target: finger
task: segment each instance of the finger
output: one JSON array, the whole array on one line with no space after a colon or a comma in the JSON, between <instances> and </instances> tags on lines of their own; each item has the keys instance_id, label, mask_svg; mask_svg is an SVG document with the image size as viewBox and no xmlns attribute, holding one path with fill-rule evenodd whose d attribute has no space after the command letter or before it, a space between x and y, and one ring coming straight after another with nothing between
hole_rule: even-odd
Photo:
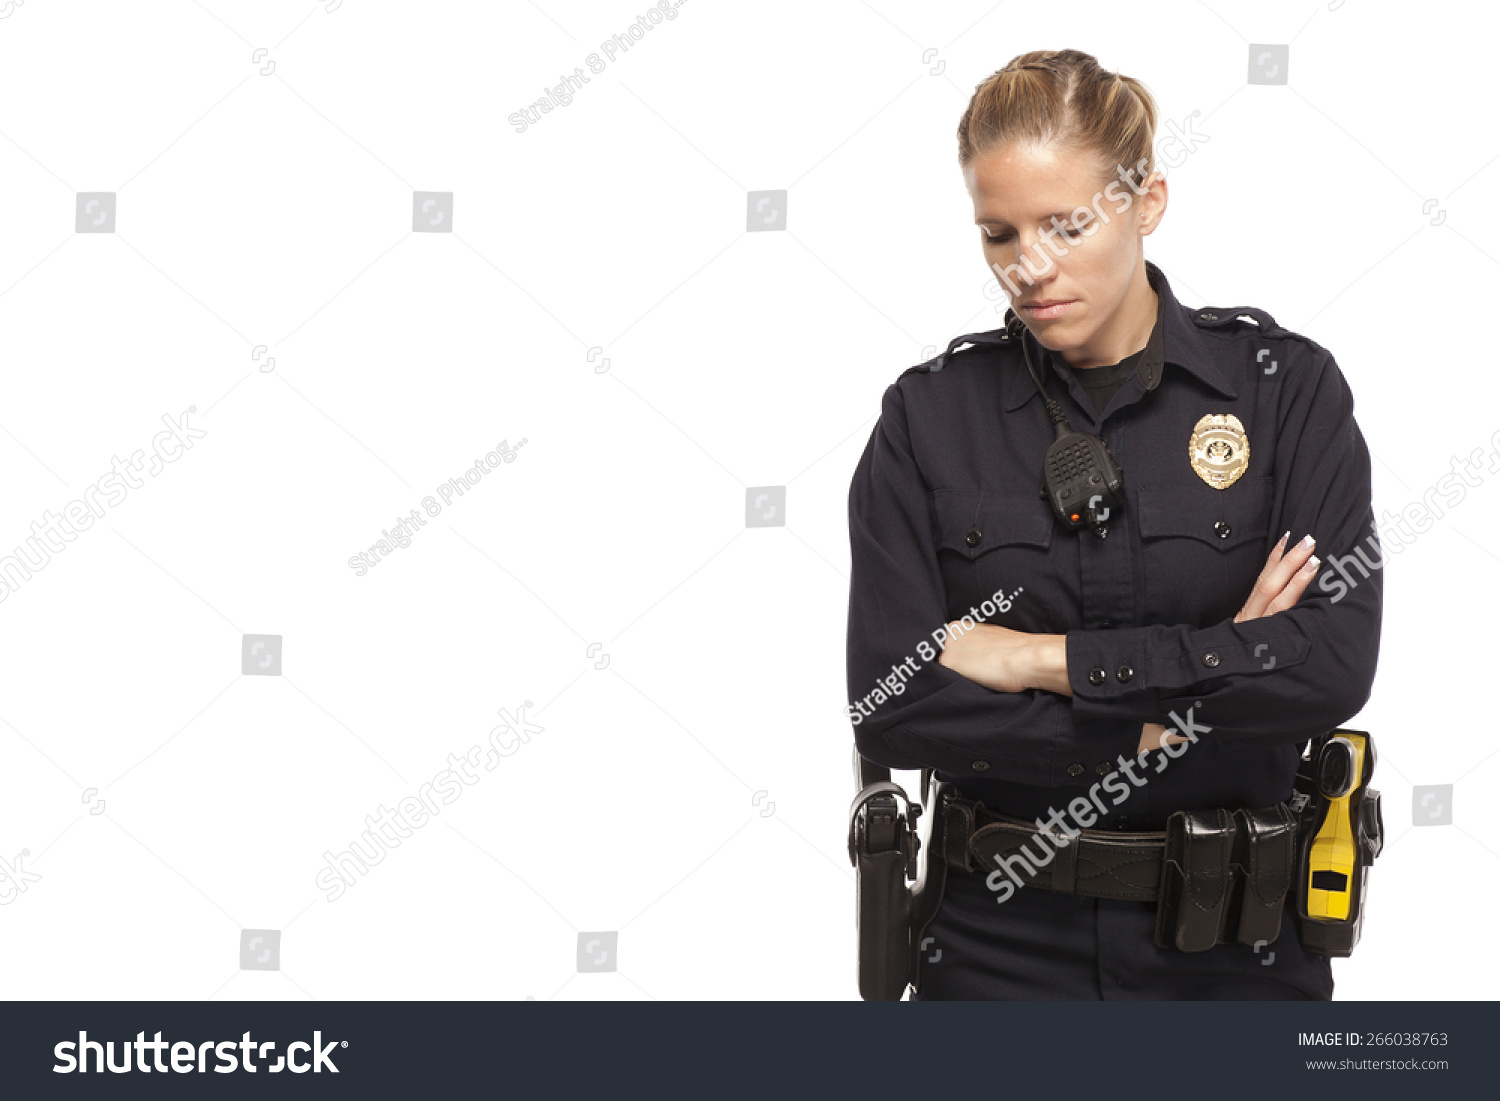
<instances>
[{"instance_id":1,"label":"finger","mask_svg":"<svg viewBox=\"0 0 1500 1101\"><path fill-rule=\"evenodd\" d=\"M1270 604L1265 614L1270 615L1286 610L1294 606L1308 585L1316 575L1321 560L1314 555L1295 573L1281 593Z\"/></svg>"},{"instance_id":2,"label":"finger","mask_svg":"<svg viewBox=\"0 0 1500 1101\"><path fill-rule=\"evenodd\" d=\"M1265 608L1275 596L1275 590L1269 589L1269 577L1282 558L1282 550L1291 532L1286 532L1269 553L1264 565L1253 586L1251 593L1233 621L1238 622L1259 617L1264 614Z\"/></svg>"},{"instance_id":3,"label":"finger","mask_svg":"<svg viewBox=\"0 0 1500 1101\"><path fill-rule=\"evenodd\" d=\"M1311 556L1315 543L1313 537L1309 534L1282 555L1278 553L1288 536L1284 535L1272 552L1241 612L1236 617L1236 622L1257 618L1267 614L1270 605L1281 593L1292 578Z\"/></svg>"},{"instance_id":4,"label":"finger","mask_svg":"<svg viewBox=\"0 0 1500 1101\"><path fill-rule=\"evenodd\" d=\"M1283 567L1286 560L1283 550L1292 532L1288 531L1272 548L1248 598L1235 617L1235 623L1248 619L1258 619L1266 613L1266 609L1286 585L1290 576Z\"/></svg>"}]
</instances>

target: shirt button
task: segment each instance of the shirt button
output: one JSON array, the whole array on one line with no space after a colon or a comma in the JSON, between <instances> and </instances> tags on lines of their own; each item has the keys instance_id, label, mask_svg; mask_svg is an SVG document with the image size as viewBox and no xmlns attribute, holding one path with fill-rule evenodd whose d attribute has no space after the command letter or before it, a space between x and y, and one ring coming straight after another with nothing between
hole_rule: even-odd
<instances>
[{"instance_id":1,"label":"shirt button","mask_svg":"<svg viewBox=\"0 0 1500 1101\"><path fill-rule=\"evenodd\" d=\"M978 529L974 529L967 533L964 540L967 546L972 547L978 545L982 538L982 534Z\"/></svg>"},{"instance_id":2,"label":"shirt button","mask_svg":"<svg viewBox=\"0 0 1500 1101\"><path fill-rule=\"evenodd\" d=\"M1122 665L1118 670L1116 675L1117 679L1120 683L1126 683L1133 677L1133 669L1127 665Z\"/></svg>"},{"instance_id":3,"label":"shirt button","mask_svg":"<svg viewBox=\"0 0 1500 1101\"><path fill-rule=\"evenodd\" d=\"M1101 540L1106 539L1109 531L1109 528L1107 524L1100 524L1096 530L1096 534Z\"/></svg>"},{"instance_id":4,"label":"shirt button","mask_svg":"<svg viewBox=\"0 0 1500 1101\"><path fill-rule=\"evenodd\" d=\"M1106 678L1106 673L1101 667L1095 667L1089 671L1088 678L1091 684L1096 685L1102 684Z\"/></svg>"},{"instance_id":5,"label":"shirt button","mask_svg":"<svg viewBox=\"0 0 1500 1101\"><path fill-rule=\"evenodd\" d=\"M1201 319L1209 321L1214 321L1218 320L1218 315L1208 311L1202 311L1199 315Z\"/></svg>"},{"instance_id":6,"label":"shirt button","mask_svg":"<svg viewBox=\"0 0 1500 1101\"><path fill-rule=\"evenodd\" d=\"M1118 830L1127 830L1130 824L1128 817L1121 815L1114 818L1114 827Z\"/></svg>"},{"instance_id":7,"label":"shirt button","mask_svg":"<svg viewBox=\"0 0 1500 1101\"><path fill-rule=\"evenodd\" d=\"M1220 656L1215 652L1211 651L1204 654L1202 661L1203 665L1210 668L1217 667L1221 661Z\"/></svg>"},{"instance_id":8,"label":"shirt button","mask_svg":"<svg viewBox=\"0 0 1500 1101\"><path fill-rule=\"evenodd\" d=\"M988 762L983 760L977 760L972 763L971 768L975 771L987 771L990 766Z\"/></svg>"},{"instance_id":9,"label":"shirt button","mask_svg":"<svg viewBox=\"0 0 1500 1101\"><path fill-rule=\"evenodd\" d=\"M1075 763L1068 766L1066 770L1067 774L1072 777L1076 777L1084 773L1085 769L1084 765L1080 763Z\"/></svg>"},{"instance_id":10,"label":"shirt button","mask_svg":"<svg viewBox=\"0 0 1500 1101\"><path fill-rule=\"evenodd\" d=\"M1112 770L1111 762L1099 762L1094 769L1095 773L1100 776L1107 775Z\"/></svg>"},{"instance_id":11,"label":"shirt button","mask_svg":"<svg viewBox=\"0 0 1500 1101\"><path fill-rule=\"evenodd\" d=\"M1221 519L1215 522L1214 529L1219 538L1226 539L1232 534L1232 527L1228 522Z\"/></svg>"}]
</instances>

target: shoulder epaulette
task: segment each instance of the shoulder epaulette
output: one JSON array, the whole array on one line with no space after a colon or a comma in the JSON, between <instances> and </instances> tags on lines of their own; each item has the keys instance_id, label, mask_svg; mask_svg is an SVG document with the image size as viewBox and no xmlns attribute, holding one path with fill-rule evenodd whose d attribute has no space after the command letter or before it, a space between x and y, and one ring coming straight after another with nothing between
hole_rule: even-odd
<instances>
[{"instance_id":1,"label":"shoulder epaulette","mask_svg":"<svg viewBox=\"0 0 1500 1101\"><path fill-rule=\"evenodd\" d=\"M1190 311L1189 316L1199 328L1222 330L1238 325L1243 325L1253 321L1265 336L1293 338L1319 348L1315 341L1301 333L1281 327L1267 311L1253 307L1222 308L1218 307L1205 307Z\"/></svg>"},{"instance_id":2,"label":"shoulder epaulette","mask_svg":"<svg viewBox=\"0 0 1500 1101\"><path fill-rule=\"evenodd\" d=\"M944 353L940 354L920 364L909 367L902 372L898 379L914 372L928 373L941 369Z\"/></svg>"},{"instance_id":3,"label":"shoulder epaulette","mask_svg":"<svg viewBox=\"0 0 1500 1101\"><path fill-rule=\"evenodd\" d=\"M1254 307L1236 307L1232 308L1204 307L1191 312L1191 318L1200 328L1221 329L1234 324L1242 324L1246 318L1255 322L1260 329L1269 335L1285 332L1268 312Z\"/></svg>"},{"instance_id":4,"label":"shoulder epaulette","mask_svg":"<svg viewBox=\"0 0 1500 1101\"><path fill-rule=\"evenodd\" d=\"M922 371L928 373L935 373L943 369L954 354L973 349L958 347L965 344L977 347L996 345L1009 345L1013 340L1004 328L967 334L952 339L944 352L921 364L908 369L903 375L912 371Z\"/></svg>"}]
</instances>

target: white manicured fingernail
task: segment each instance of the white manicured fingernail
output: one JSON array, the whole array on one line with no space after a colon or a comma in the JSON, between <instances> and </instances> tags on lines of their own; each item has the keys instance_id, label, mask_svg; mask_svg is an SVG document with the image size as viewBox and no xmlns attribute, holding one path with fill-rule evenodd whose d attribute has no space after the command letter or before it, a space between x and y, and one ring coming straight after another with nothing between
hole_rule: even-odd
<instances>
[{"instance_id":1,"label":"white manicured fingernail","mask_svg":"<svg viewBox=\"0 0 1500 1101\"><path fill-rule=\"evenodd\" d=\"M1309 547L1315 545L1315 539L1309 532L1302 541L1303 544Z\"/></svg>"}]
</instances>

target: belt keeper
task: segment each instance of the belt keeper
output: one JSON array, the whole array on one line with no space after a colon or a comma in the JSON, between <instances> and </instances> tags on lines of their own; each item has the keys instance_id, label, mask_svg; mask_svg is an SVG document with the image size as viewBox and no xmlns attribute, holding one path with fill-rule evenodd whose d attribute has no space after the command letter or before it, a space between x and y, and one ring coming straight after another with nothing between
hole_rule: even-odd
<instances>
[{"instance_id":1,"label":"belt keeper","mask_svg":"<svg viewBox=\"0 0 1500 1101\"><path fill-rule=\"evenodd\" d=\"M1051 890L1071 894L1076 893L1076 872L1078 856L1079 839L1060 836L1048 830L1041 835L1053 840L1051 846L1053 850Z\"/></svg>"},{"instance_id":2,"label":"belt keeper","mask_svg":"<svg viewBox=\"0 0 1500 1101\"><path fill-rule=\"evenodd\" d=\"M967 872L973 872L974 866L969 841L975 830L974 812L971 804L955 799L949 801L943 811L943 856L948 864Z\"/></svg>"},{"instance_id":3,"label":"belt keeper","mask_svg":"<svg viewBox=\"0 0 1500 1101\"><path fill-rule=\"evenodd\" d=\"M1230 866L1235 832L1235 820L1226 809L1218 809L1174 812L1167 821L1154 943L1161 949L1174 947L1187 952L1207 951L1220 941L1229 911Z\"/></svg>"}]
</instances>

